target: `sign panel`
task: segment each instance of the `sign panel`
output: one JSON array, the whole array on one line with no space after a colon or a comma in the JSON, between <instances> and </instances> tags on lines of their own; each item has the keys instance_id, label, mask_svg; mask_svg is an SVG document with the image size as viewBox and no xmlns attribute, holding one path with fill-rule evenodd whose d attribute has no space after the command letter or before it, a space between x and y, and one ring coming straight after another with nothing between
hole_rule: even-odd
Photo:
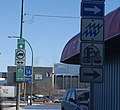
<instances>
[{"instance_id":1,"label":"sign panel","mask_svg":"<svg viewBox=\"0 0 120 110\"><path fill-rule=\"evenodd\" d=\"M25 64L25 60L16 60L15 63L15 65L22 66L26 65Z\"/></svg>"},{"instance_id":2,"label":"sign panel","mask_svg":"<svg viewBox=\"0 0 120 110\"><path fill-rule=\"evenodd\" d=\"M32 78L32 66L25 66L25 82L31 82Z\"/></svg>"},{"instance_id":3,"label":"sign panel","mask_svg":"<svg viewBox=\"0 0 120 110\"><path fill-rule=\"evenodd\" d=\"M25 49L16 49L15 51L16 59L23 59L21 60L25 59Z\"/></svg>"},{"instance_id":4,"label":"sign panel","mask_svg":"<svg viewBox=\"0 0 120 110\"><path fill-rule=\"evenodd\" d=\"M80 70L80 82L87 82L92 83L90 82L96 83L100 83L101 82L102 84L103 80L103 68L100 68L96 67L98 68L92 67L81 67Z\"/></svg>"},{"instance_id":5,"label":"sign panel","mask_svg":"<svg viewBox=\"0 0 120 110\"><path fill-rule=\"evenodd\" d=\"M104 22L103 21L105 20L101 19L91 19L87 18L87 19L82 18L81 21L81 41L102 41L103 43L104 39L104 31L103 33L104 29Z\"/></svg>"},{"instance_id":6,"label":"sign panel","mask_svg":"<svg viewBox=\"0 0 120 110\"><path fill-rule=\"evenodd\" d=\"M42 74L35 74L35 80L42 80L43 79Z\"/></svg>"},{"instance_id":7,"label":"sign panel","mask_svg":"<svg viewBox=\"0 0 120 110\"><path fill-rule=\"evenodd\" d=\"M104 15L104 3L100 3L96 2L98 3L94 2L82 2L81 5L81 16L84 17L94 17L94 18L98 17L102 17L103 19Z\"/></svg>"},{"instance_id":8,"label":"sign panel","mask_svg":"<svg viewBox=\"0 0 120 110\"><path fill-rule=\"evenodd\" d=\"M16 82L23 82L24 80L24 76L25 70L24 66L17 66L16 69Z\"/></svg>"},{"instance_id":9,"label":"sign panel","mask_svg":"<svg viewBox=\"0 0 120 110\"><path fill-rule=\"evenodd\" d=\"M26 62L25 61L26 56L25 53L26 55L25 51L26 53L25 49L16 49L15 52L15 65L21 66L25 65Z\"/></svg>"},{"instance_id":10,"label":"sign panel","mask_svg":"<svg viewBox=\"0 0 120 110\"><path fill-rule=\"evenodd\" d=\"M18 41L17 48L20 49L25 49L25 41L22 37L21 39L18 39Z\"/></svg>"},{"instance_id":11,"label":"sign panel","mask_svg":"<svg viewBox=\"0 0 120 110\"><path fill-rule=\"evenodd\" d=\"M82 42L81 45L81 54L80 61L81 59L80 63L81 61L81 65L94 66L103 66L103 56L104 58L103 53L103 43L94 43L88 42L90 43L84 42Z\"/></svg>"}]
</instances>

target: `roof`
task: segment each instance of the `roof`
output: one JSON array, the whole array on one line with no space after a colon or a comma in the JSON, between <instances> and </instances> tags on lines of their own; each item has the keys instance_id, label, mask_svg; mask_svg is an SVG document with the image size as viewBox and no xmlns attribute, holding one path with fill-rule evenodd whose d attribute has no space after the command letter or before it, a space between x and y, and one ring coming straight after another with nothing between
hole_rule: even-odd
<instances>
[{"instance_id":1,"label":"roof","mask_svg":"<svg viewBox=\"0 0 120 110\"><path fill-rule=\"evenodd\" d=\"M114 10L106 15L105 18L105 38L104 36L105 40L105 55L107 56L113 54L119 53L120 51L119 47L120 45L119 41L120 43L120 7L118 8L115 10ZM79 56L80 54L80 33L78 33L78 34L74 36L68 41L63 50L61 57L60 62L64 63L73 64L80 64ZM112 48L109 48L110 47Z\"/></svg>"}]
</instances>

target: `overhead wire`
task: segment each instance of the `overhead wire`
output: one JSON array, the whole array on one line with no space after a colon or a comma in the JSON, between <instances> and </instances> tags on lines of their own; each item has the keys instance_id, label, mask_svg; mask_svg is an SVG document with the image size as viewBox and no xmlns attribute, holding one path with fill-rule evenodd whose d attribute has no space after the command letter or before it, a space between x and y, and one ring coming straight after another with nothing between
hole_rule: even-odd
<instances>
[{"instance_id":1,"label":"overhead wire","mask_svg":"<svg viewBox=\"0 0 120 110\"><path fill-rule=\"evenodd\" d=\"M27 12L28 13L23 14L26 15L31 16L31 19L28 21L23 21L29 23L30 24L34 22L35 17L43 17L52 18L56 18L69 19L80 19L80 17L72 16L62 16L48 15L40 15L42 14L38 15L32 15Z\"/></svg>"}]
</instances>

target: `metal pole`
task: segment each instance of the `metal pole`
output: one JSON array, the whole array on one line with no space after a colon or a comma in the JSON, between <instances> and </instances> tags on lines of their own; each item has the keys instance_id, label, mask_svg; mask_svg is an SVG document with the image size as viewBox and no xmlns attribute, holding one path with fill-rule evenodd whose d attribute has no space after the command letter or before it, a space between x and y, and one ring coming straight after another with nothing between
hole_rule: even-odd
<instances>
[{"instance_id":1,"label":"metal pole","mask_svg":"<svg viewBox=\"0 0 120 110\"><path fill-rule=\"evenodd\" d=\"M30 105L32 105L32 99L33 87L33 51L32 47L29 42L25 39L24 39L28 44L31 50L32 56L31 67L32 65L32 76L30 89Z\"/></svg>"},{"instance_id":2,"label":"metal pole","mask_svg":"<svg viewBox=\"0 0 120 110\"><path fill-rule=\"evenodd\" d=\"M19 110L20 106L20 87L21 85L18 81L17 86L17 97L16 106L16 110ZM21 20L20 33L20 40L22 38L22 34L23 26L23 12L24 0L22 0L21 14Z\"/></svg>"},{"instance_id":3,"label":"metal pole","mask_svg":"<svg viewBox=\"0 0 120 110\"><path fill-rule=\"evenodd\" d=\"M20 33L20 40L22 37L23 25L23 20L24 12L23 14L24 4L24 0L22 0L22 4L21 11L21 20Z\"/></svg>"}]
</instances>

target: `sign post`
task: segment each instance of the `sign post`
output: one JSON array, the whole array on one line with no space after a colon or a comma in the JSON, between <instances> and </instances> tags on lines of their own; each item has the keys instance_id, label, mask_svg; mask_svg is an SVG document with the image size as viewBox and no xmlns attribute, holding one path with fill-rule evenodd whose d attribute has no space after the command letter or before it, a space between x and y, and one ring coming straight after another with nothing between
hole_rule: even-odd
<instances>
[{"instance_id":1,"label":"sign post","mask_svg":"<svg viewBox=\"0 0 120 110\"><path fill-rule=\"evenodd\" d=\"M80 81L82 82L91 83L90 88L90 110L94 110L93 105L93 95L94 97L93 91L94 87L93 83L102 83L103 81L103 73L104 55L104 1L106 0L82 0L81 5L81 33L80 37L81 41L80 47L81 51L80 60L81 65L80 70Z\"/></svg>"}]
</instances>

